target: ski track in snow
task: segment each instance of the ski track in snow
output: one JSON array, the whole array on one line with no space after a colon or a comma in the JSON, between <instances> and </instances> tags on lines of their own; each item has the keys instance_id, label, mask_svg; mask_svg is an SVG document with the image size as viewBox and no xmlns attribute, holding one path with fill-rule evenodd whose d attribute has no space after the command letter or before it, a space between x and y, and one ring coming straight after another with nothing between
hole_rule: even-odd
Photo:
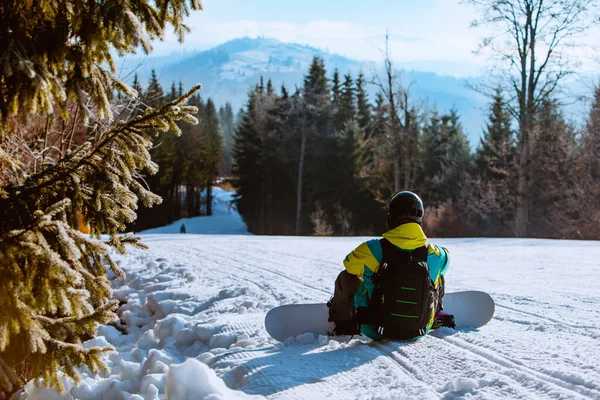
<instances>
[{"instance_id":1,"label":"ski track in snow","mask_svg":"<svg viewBox=\"0 0 600 400\"><path fill-rule=\"evenodd\" d=\"M95 379L84 370L82 384L70 391L73 396L85 400L112 398L155 400L165 398L165 388L174 384L167 375L170 367L193 357L214 371L233 392L212 390L223 398L248 395L276 399L443 399L466 398L489 399L600 399L600 309L600 289L594 285L600 272L600 242L590 242L513 239L453 239L431 240L450 249L451 263L447 278L447 292L472 289L488 291L496 301L495 319L481 329L456 331L445 327L414 342L374 342L364 337L313 338L300 335L281 344L269 337L264 328L264 316L269 309L280 304L328 301L345 255L367 238L311 238L210 235L144 235L149 251L130 250L126 256L114 255L127 275L125 281L114 281L115 297L122 301L118 326L128 330L125 336L112 327L100 328L101 339L117 348L107 359L111 373Z\"/></svg>"}]
</instances>

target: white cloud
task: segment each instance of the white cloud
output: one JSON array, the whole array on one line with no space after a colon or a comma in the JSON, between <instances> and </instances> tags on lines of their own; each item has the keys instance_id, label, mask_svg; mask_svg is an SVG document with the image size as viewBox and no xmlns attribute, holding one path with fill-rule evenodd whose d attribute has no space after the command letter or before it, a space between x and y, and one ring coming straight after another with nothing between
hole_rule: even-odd
<instances>
[{"instance_id":1,"label":"white cloud","mask_svg":"<svg viewBox=\"0 0 600 400\"><path fill-rule=\"evenodd\" d=\"M385 42L385 30L378 27L338 21L315 20L304 23L294 23L278 21L264 22L252 20L244 20L222 23L203 23L199 20L188 20L191 31L183 45L177 44L175 36L171 33L166 35L164 42L154 44L156 54L167 54L173 51L179 51L205 49L229 40L246 36L254 38L261 36L277 39L281 41L305 44L357 59L366 60L381 60ZM447 60L477 62L478 61L470 52L476 47L478 39L473 32L469 33L465 30L457 30L453 32L437 33L434 29L425 35L419 35L417 31L392 26L390 30L389 48L392 59L401 62L421 60Z\"/></svg>"}]
</instances>

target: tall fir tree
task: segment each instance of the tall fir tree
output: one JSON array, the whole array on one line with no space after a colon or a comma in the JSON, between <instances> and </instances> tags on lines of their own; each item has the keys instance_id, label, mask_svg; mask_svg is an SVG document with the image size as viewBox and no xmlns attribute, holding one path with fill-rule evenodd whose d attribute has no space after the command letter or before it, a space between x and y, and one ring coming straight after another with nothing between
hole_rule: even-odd
<instances>
[{"instance_id":1,"label":"tall fir tree","mask_svg":"<svg viewBox=\"0 0 600 400\"><path fill-rule=\"evenodd\" d=\"M235 118L231 104L227 102L224 107L221 107L218 112L220 124L223 131L223 153L221 169L221 174L227 176L231 175L232 167L232 149L234 137L235 125Z\"/></svg>"},{"instance_id":2,"label":"tall fir tree","mask_svg":"<svg viewBox=\"0 0 600 400\"><path fill-rule=\"evenodd\" d=\"M333 75L332 80L332 95L331 100L332 104L337 105L339 101L341 92L341 88L339 72L337 68L336 68Z\"/></svg>"},{"instance_id":3,"label":"tall fir tree","mask_svg":"<svg viewBox=\"0 0 600 400\"><path fill-rule=\"evenodd\" d=\"M548 100L543 102L537 115L534 127L532 141L532 164L530 180L530 216L529 225L530 233L537 237L547 237L564 238L575 237L575 230L574 223L577 218L578 206L576 189L577 180L572 179L576 174L576 145L574 129L566 122L562 113L555 101Z\"/></svg>"},{"instance_id":4,"label":"tall fir tree","mask_svg":"<svg viewBox=\"0 0 600 400\"><path fill-rule=\"evenodd\" d=\"M206 215L212 215L212 186L218 174L222 155L222 135L217 112L214 102L209 98L206 104L204 118L202 123L206 140L206 154L205 158L206 168L206 182L205 186L206 190Z\"/></svg>"},{"instance_id":5,"label":"tall fir tree","mask_svg":"<svg viewBox=\"0 0 600 400\"><path fill-rule=\"evenodd\" d=\"M242 119L236 130L233 151L234 162L233 172L236 177L234 184L236 188L236 200L237 208L244 220L250 232L261 232L264 228L263 223L263 217L266 205L262 198L264 169L262 164L263 156L263 139L259 131L257 122L261 110L257 110L256 104L257 90L250 91L247 107L241 115Z\"/></svg>"},{"instance_id":6,"label":"tall fir tree","mask_svg":"<svg viewBox=\"0 0 600 400\"><path fill-rule=\"evenodd\" d=\"M138 98L142 98L144 93L144 92L143 88L139 80L139 79L137 72L134 76L134 77L132 85L132 89L134 89Z\"/></svg>"},{"instance_id":7,"label":"tall fir tree","mask_svg":"<svg viewBox=\"0 0 600 400\"><path fill-rule=\"evenodd\" d=\"M268 79L267 86L267 90L266 92L267 96L272 96L276 93L275 92L272 81L271 79Z\"/></svg>"},{"instance_id":8,"label":"tall fir tree","mask_svg":"<svg viewBox=\"0 0 600 400\"><path fill-rule=\"evenodd\" d=\"M493 99L486 129L480 141L480 145L475 155L475 159L479 172L484 178L495 179L501 179L509 176L516 166L514 163L516 155L516 148L514 135L511 126L511 117L501 91L498 89Z\"/></svg>"},{"instance_id":9,"label":"tall fir tree","mask_svg":"<svg viewBox=\"0 0 600 400\"><path fill-rule=\"evenodd\" d=\"M207 160L214 156L209 151L207 144L205 123L206 105L201 96L197 95L189 99L191 104L197 107L198 111L196 115L200 123L183 131L177 142L176 159L172 167L175 172L171 185L171 190L174 195L172 207L174 213L179 215L175 219L207 214L201 203L201 194L205 188L208 171ZM183 196L182 187L185 187L185 196Z\"/></svg>"},{"instance_id":10,"label":"tall fir tree","mask_svg":"<svg viewBox=\"0 0 600 400\"><path fill-rule=\"evenodd\" d=\"M600 182L600 162L599 158L600 152L600 84L594 89L594 96L587 122L582 135L582 143L584 159L589 169L590 174L594 181Z\"/></svg>"},{"instance_id":11,"label":"tall fir tree","mask_svg":"<svg viewBox=\"0 0 600 400\"><path fill-rule=\"evenodd\" d=\"M371 129L372 117L372 113L371 106L368 99L368 95L366 91L365 84L364 74L361 72L355 82L356 86L356 95L357 113L357 117L359 125L363 132L363 138L367 136L370 129Z\"/></svg>"},{"instance_id":12,"label":"tall fir tree","mask_svg":"<svg viewBox=\"0 0 600 400\"><path fill-rule=\"evenodd\" d=\"M600 204L597 200L600 196L600 163L598 155L600 154L600 84L595 89L592 103L587 121L582 133L579 151L580 157L580 161L578 181L580 186L578 192L581 194L577 197L580 202L577 209L582 210L577 217L576 224L578 234L581 238L598 240L600 237Z\"/></svg>"},{"instance_id":13,"label":"tall fir tree","mask_svg":"<svg viewBox=\"0 0 600 400\"><path fill-rule=\"evenodd\" d=\"M387 166L386 157L384 153L387 146L387 132L389 120L389 110L382 93L378 92L376 96L376 101L373 111L373 120L370 128L366 131L365 138L361 143L360 148L359 162L360 170L359 174L363 186L369 190L377 200L383 203L388 200L391 190L389 187L389 172Z\"/></svg>"},{"instance_id":14,"label":"tall fir tree","mask_svg":"<svg viewBox=\"0 0 600 400\"><path fill-rule=\"evenodd\" d=\"M148 87L144 95L145 103L148 106L154 108L158 107L163 104L166 100L164 92L161 86L157 75L155 70L153 69L149 80Z\"/></svg>"},{"instance_id":15,"label":"tall fir tree","mask_svg":"<svg viewBox=\"0 0 600 400\"><path fill-rule=\"evenodd\" d=\"M490 108L487 126L474 157L474 167L470 172L468 178L464 184L464 194L460 202L467 227L474 235L497 236L513 236L515 231L514 220L516 206L517 152L514 135L511 126L511 117L501 91L497 90Z\"/></svg>"},{"instance_id":16,"label":"tall fir tree","mask_svg":"<svg viewBox=\"0 0 600 400\"><path fill-rule=\"evenodd\" d=\"M420 157L421 161L420 170L420 179L424 200L433 206L437 206L450 199L455 199L458 193L459 180L463 178L468 166L470 154L469 145L455 110L451 110L449 113L439 116L435 111L424 128Z\"/></svg>"},{"instance_id":17,"label":"tall fir tree","mask_svg":"<svg viewBox=\"0 0 600 400\"><path fill-rule=\"evenodd\" d=\"M302 101L298 103L301 116L299 128L299 151L297 175L296 224L296 235L305 232L310 232L310 221L308 217L309 213L304 210L307 204L314 204L317 198L329 195L331 187L321 172L326 165L328 147L328 142L332 140L333 126L330 92L323 59L315 56L304 79L302 90ZM305 186L305 179L310 184Z\"/></svg>"},{"instance_id":18,"label":"tall fir tree","mask_svg":"<svg viewBox=\"0 0 600 400\"><path fill-rule=\"evenodd\" d=\"M424 225L431 234L451 237L465 235L460 215L463 196L468 196L463 183L467 178L467 173L470 160L470 150L467 139L460 124L459 117L454 109L448 113L440 115L435 111L423 128L423 135L420 141L418 185L420 193L428 208Z\"/></svg>"},{"instance_id":19,"label":"tall fir tree","mask_svg":"<svg viewBox=\"0 0 600 400\"><path fill-rule=\"evenodd\" d=\"M356 105L354 83L351 75L348 74L344 76L344 81L339 99L339 104L337 108L336 119L336 129L342 130L345 123L356 118Z\"/></svg>"}]
</instances>

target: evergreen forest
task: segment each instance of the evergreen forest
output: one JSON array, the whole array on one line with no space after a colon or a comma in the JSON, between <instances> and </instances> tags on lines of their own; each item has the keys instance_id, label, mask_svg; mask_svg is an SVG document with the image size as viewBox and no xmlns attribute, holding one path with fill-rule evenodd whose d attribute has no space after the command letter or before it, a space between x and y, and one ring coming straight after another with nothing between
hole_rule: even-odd
<instances>
[{"instance_id":1,"label":"evergreen forest","mask_svg":"<svg viewBox=\"0 0 600 400\"><path fill-rule=\"evenodd\" d=\"M515 224L519 157L517 128L505 93L499 88L491 96L486 125L479 143L471 148L461 126L460 117L455 110L425 110L423 99L413 98L390 68L386 77L373 77L342 75L335 69L329 74L321 58L315 57L301 87L290 92L286 87L276 88L262 79L249 93L246 107L240 113L232 151L234 183L237 189L237 206L250 231L257 234L296 235L378 235L386 230L386 202L393 193L404 189L419 193L425 204L424 230L430 235L447 237L468 236L517 237ZM566 119L557 100L550 97L541 102L535 115L530 142L527 237L600 239L600 204L597 200L600 188L597 154L600 149L600 88L596 88L585 126L578 129ZM380 88L373 99L369 98L366 87L369 83Z\"/></svg>"},{"instance_id":2,"label":"evergreen forest","mask_svg":"<svg viewBox=\"0 0 600 400\"><path fill-rule=\"evenodd\" d=\"M181 218L212 215L212 185L216 182L218 177L229 176L231 169L231 147L234 125L234 113L229 103L217 110L216 106L210 98L205 101L198 93L189 98L188 104L198 110L194 116L199 121L197 125L178 124L179 136L171 130L159 133L150 152L152 159L158 166L158 172L154 175L141 177L140 181L153 192L161 196L163 203L149 207L143 207L139 210L137 219L130 224L128 228L135 231L166 225ZM182 96L184 92L182 85L173 83L168 91L163 90L155 72L152 71L151 77L145 89L136 75L131 86L141 95L134 106L136 112L142 112L148 108L157 108Z\"/></svg>"}]
</instances>

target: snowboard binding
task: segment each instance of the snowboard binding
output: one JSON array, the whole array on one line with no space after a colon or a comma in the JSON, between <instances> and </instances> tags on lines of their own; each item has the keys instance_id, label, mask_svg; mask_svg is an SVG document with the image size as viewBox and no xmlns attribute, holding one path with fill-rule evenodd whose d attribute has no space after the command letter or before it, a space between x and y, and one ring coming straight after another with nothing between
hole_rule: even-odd
<instances>
[{"instance_id":1,"label":"snowboard binding","mask_svg":"<svg viewBox=\"0 0 600 400\"><path fill-rule=\"evenodd\" d=\"M437 329L441 327L445 327L454 328L456 327L454 316L449 314L443 313L437 313L432 327L431 329Z\"/></svg>"}]
</instances>

